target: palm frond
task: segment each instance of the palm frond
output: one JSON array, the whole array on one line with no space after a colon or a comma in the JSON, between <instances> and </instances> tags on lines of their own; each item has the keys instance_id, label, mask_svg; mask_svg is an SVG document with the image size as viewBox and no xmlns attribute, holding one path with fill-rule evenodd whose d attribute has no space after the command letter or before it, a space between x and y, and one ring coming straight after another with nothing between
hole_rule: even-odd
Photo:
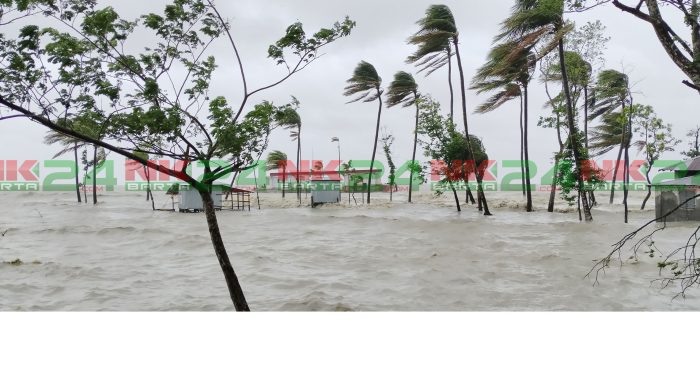
<instances>
[{"instance_id":1,"label":"palm frond","mask_svg":"<svg viewBox=\"0 0 700 390\"><path fill-rule=\"evenodd\" d=\"M411 106L415 104L418 93L418 86L413 76L409 73L403 71L399 71L394 76L394 78L388 89L386 103L389 108L401 104L405 107Z\"/></svg>"},{"instance_id":2,"label":"palm frond","mask_svg":"<svg viewBox=\"0 0 700 390\"><path fill-rule=\"evenodd\" d=\"M351 78L347 80L348 85L345 87L344 96L347 96L360 95L348 103L351 103L360 101L369 102L377 100L379 97L382 80L373 65L365 61L361 61L356 67Z\"/></svg>"}]
</instances>

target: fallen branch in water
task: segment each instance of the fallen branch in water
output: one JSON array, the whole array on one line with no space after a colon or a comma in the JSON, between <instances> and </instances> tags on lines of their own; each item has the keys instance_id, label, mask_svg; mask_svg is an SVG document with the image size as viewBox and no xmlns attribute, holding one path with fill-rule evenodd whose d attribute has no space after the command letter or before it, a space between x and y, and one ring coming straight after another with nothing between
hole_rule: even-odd
<instances>
[{"instance_id":1,"label":"fallen branch in water","mask_svg":"<svg viewBox=\"0 0 700 390\"><path fill-rule=\"evenodd\" d=\"M667 277L661 277L653 282L661 282L662 290L676 282L680 282L682 289L675 297L684 296L689 288L700 284L700 262L695 253L696 248L700 243L700 225L690 236L684 245L678 248L668 255L664 261L658 263L660 277L665 269L673 273ZM631 259L638 261L638 252L646 244L652 251L658 251L653 240L654 236L659 232L667 229L667 218L687 204L700 198L700 194L688 199L666 214L647 223L638 229L628 234L613 246L613 250L604 258L598 261L586 276L588 278L595 274L594 285L598 285L601 272L604 273L614 259L619 260L621 267L623 263L622 256L623 250L643 231L653 224L663 222L663 226L655 228L651 233L645 235L636 241L632 248L633 255ZM675 257L682 254L682 257Z\"/></svg>"}]
</instances>

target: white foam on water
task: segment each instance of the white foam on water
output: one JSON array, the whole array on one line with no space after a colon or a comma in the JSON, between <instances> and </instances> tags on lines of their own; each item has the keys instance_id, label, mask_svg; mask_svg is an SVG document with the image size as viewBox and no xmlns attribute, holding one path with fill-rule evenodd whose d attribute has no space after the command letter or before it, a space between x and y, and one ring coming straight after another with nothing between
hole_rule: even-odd
<instances>
[{"instance_id":1,"label":"white foam on water","mask_svg":"<svg viewBox=\"0 0 700 390\"><path fill-rule=\"evenodd\" d=\"M220 211L218 217L226 245L253 311L441 311L570 310L581 311L700 310L700 292L693 289L687 299L672 299L679 290L672 286L664 290L650 283L658 277L657 260L643 257L641 262L611 267L596 288L586 274L620 237L653 217L653 211L637 212L644 194L634 194L630 225L622 223L621 205L602 205L594 211L595 223L579 223L574 208L557 201L557 213L546 213L548 193L535 193L536 213L525 213L521 193L487 193L494 217L481 217L474 206L465 206L462 215L455 212L451 193L438 198L428 193L415 194L414 204L406 205L406 194L396 194L392 204L386 194L373 194L372 206L353 203L348 205L345 193L341 204L311 209L306 198L300 207L294 194L261 194L262 209L249 212ZM141 193L109 193L99 197L100 206L78 205L69 193L4 193L0 195L0 231L9 230L0 241L0 310L216 311L232 309L226 286L210 242L203 214L153 212ZM656 245L671 250L697 226L683 223L660 234ZM169 198L157 193L157 203L170 204ZM19 258L22 265L5 264Z\"/></svg>"}]
</instances>

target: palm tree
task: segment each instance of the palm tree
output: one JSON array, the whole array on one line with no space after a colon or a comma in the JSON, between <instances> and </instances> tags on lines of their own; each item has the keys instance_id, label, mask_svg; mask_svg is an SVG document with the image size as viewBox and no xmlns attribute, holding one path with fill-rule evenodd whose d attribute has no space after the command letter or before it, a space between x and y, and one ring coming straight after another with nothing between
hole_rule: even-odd
<instances>
[{"instance_id":1,"label":"palm tree","mask_svg":"<svg viewBox=\"0 0 700 390\"><path fill-rule=\"evenodd\" d=\"M412 156L412 162L415 163L418 143L418 132L420 109L418 102L420 95L418 91L418 86L413 76L406 72L400 71L395 74L394 79L388 88L386 105L390 108L400 104L405 107L415 106L416 110L413 151ZM414 171L411 168L409 186L409 193L408 202L412 203L412 195Z\"/></svg>"},{"instance_id":2,"label":"palm tree","mask_svg":"<svg viewBox=\"0 0 700 390\"><path fill-rule=\"evenodd\" d=\"M62 150L55 154L53 158L59 157L69 152L73 152L75 165L75 184L78 203L82 203L82 200L80 190L79 167L78 150L86 145L85 142L54 132L49 132L44 139L44 143L48 145L53 145L57 144L61 146Z\"/></svg>"},{"instance_id":3,"label":"palm tree","mask_svg":"<svg viewBox=\"0 0 700 390\"><path fill-rule=\"evenodd\" d=\"M572 150L576 167L579 197L582 201L586 221L592 221L592 216L588 198L582 195L584 190L584 176L581 141L575 123L575 116L573 102L564 50L564 36L574 28L571 24L564 22L564 0L517 0L512 10L511 16L502 23L502 31L496 40L517 40L525 46L538 46L540 58L556 49L558 49L567 120L569 131L569 144Z\"/></svg>"},{"instance_id":4,"label":"palm tree","mask_svg":"<svg viewBox=\"0 0 700 390\"><path fill-rule=\"evenodd\" d=\"M276 150L271 152L268 156L267 161L267 170L278 170L282 169L282 197L285 198L286 192L286 181L287 173L286 175L287 165L288 159L286 154L280 151Z\"/></svg>"},{"instance_id":5,"label":"palm tree","mask_svg":"<svg viewBox=\"0 0 700 390\"><path fill-rule=\"evenodd\" d=\"M358 96L349 103L361 101L366 102L378 101L379 104L377 117L376 130L369 175L368 186L367 203L371 204L371 188L374 164L376 157L377 147L379 139L379 135L383 102L381 97L383 93L381 86L382 81L373 65L365 61L361 61L355 69L351 78L347 80L348 85L346 86L344 96Z\"/></svg>"},{"instance_id":6,"label":"palm tree","mask_svg":"<svg viewBox=\"0 0 700 390\"><path fill-rule=\"evenodd\" d=\"M520 42L510 41L494 47L489 54L487 62L478 71L472 83L472 88L479 93L497 91L490 99L476 109L479 114L492 111L508 101L517 98L521 100L521 113L520 117L521 137L521 167L523 178L524 190L527 200L526 211L533 212L530 176L528 137L528 102L528 87L535 69L536 60L531 47L523 46Z\"/></svg>"},{"instance_id":7,"label":"palm tree","mask_svg":"<svg viewBox=\"0 0 700 390\"><path fill-rule=\"evenodd\" d=\"M422 30L415 35L422 35L427 39L432 38L431 42L438 43L447 40L449 46L453 48L457 61L460 78L460 83L465 140L467 145L470 150L472 149L472 144L468 125L466 99L466 94L465 77L459 47L459 34L454 17L449 7L445 5L432 5L427 9L425 18L419 21ZM491 215L482 186L482 177L478 169L476 173L478 188L479 211L484 211L484 215ZM470 154L475 155L472 150ZM449 60L451 56L447 58Z\"/></svg>"},{"instance_id":8,"label":"palm tree","mask_svg":"<svg viewBox=\"0 0 700 390\"><path fill-rule=\"evenodd\" d=\"M622 112L625 112L627 107L627 98L629 94L629 79L627 75L616 70L609 69L601 71L598 77L594 92L589 98L587 105L593 109L589 117L589 121L603 116L603 123L611 119L610 114L621 107ZM615 165L609 204L614 204L615 185L619 168L619 163L622 158L622 154L629 146L625 147L625 144L629 144L630 139L626 139L627 133L621 132L618 140L619 150ZM625 172L628 170L627 165L625 165ZM606 120L605 116L609 116Z\"/></svg>"},{"instance_id":9,"label":"palm tree","mask_svg":"<svg viewBox=\"0 0 700 390\"><path fill-rule=\"evenodd\" d=\"M613 190L619 167L619 162L623 151L625 151L626 157L626 163L629 164L629 149L631 145L632 136L632 132L627 119L628 114L625 110L621 112L610 112L603 115L600 125L594 128L590 140L591 141L590 148L598 155L602 155L609 152L619 146L619 154L615 166L613 176ZM629 173L626 165L624 173L625 178L624 181L626 186ZM625 205L625 220L627 223L627 205Z\"/></svg>"},{"instance_id":10,"label":"palm tree","mask_svg":"<svg viewBox=\"0 0 700 390\"><path fill-rule=\"evenodd\" d=\"M295 97L292 97L292 103L279 110L276 114L276 121L279 126L290 131L290 135L292 140L297 142L296 175L296 179L297 195L300 205L302 201L300 179L301 149L301 137L302 123L301 118L298 112L299 102Z\"/></svg>"},{"instance_id":11,"label":"palm tree","mask_svg":"<svg viewBox=\"0 0 700 390\"><path fill-rule=\"evenodd\" d=\"M420 68L418 73L425 72L428 76L446 65L448 66L448 82L450 94L450 119L454 121L454 89L452 79L452 60L453 54L450 40L453 34L454 21L452 20L453 27L449 26L451 13L445 13L444 6L431 6L426 11L425 17L417 21L420 30L407 39L409 43L417 46L416 52L407 58L406 63L413 64Z\"/></svg>"}]
</instances>

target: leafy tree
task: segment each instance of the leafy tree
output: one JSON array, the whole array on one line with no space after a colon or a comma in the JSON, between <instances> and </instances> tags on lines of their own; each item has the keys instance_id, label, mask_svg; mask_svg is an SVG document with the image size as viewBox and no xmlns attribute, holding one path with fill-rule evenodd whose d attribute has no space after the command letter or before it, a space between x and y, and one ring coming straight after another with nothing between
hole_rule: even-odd
<instances>
[{"instance_id":1,"label":"leafy tree","mask_svg":"<svg viewBox=\"0 0 700 390\"><path fill-rule=\"evenodd\" d=\"M653 108L654 107L635 104L630 109L633 119L633 130L642 138L634 143L638 150L644 153L646 164L647 195L641 207L643 211L652 194L652 184L650 175L655 163L658 161L665 152L674 151L676 146L682 141L675 138L672 133L672 127L657 116Z\"/></svg>"},{"instance_id":2,"label":"leafy tree","mask_svg":"<svg viewBox=\"0 0 700 390\"><path fill-rule=\"evenodd\" d=\"M480 169L488 158L481 140L472 135L469 143L464 136L456 130L454 123L449 117L443 117L440 111L440 105L428 96L420 100L421 112L419 123L419 132L426 137L423 141L425 155L438 164L433 166L434 173L443 177L440 183L448 185L453 193L457 209L461 213L459 197L453 183L463 180L472 174L478 174L483 175L484 171Z\"/></svg>"},{"instance_id":3,"label":"leafy tree","mask_svg":"<svg viewBox=\"0 0 700 390\"><path fill-rule=\"evenodd\" d=\"M283 152L276 150L268 154L267 163L267 170L282 170L282 197L285 198L287 171L288 159L287 155Z\"/></svg>"},{"instance_id":4,"label":"leafy tree","mask_svg":"<svg viewBox=\"0 0 700 390\"><path fill-rule=\"evenodd\" d=\"M576 0L566 0L569 9L573 11L585 11L597 6L609 3L624 13L632 16L648 24L654 31L660 44L674 63L690 80L684 80L683 84L700 93L700 44L700 7L697 0ZM687 30L685 34L680 33L674 29L675 20L683 20ZM668 10L662 13L662 8Z\"/></svg>"},{"instance_id":5,"label":"leafy tree","mask_svg":"<svg viewBox=\"0 0 700 390\"><path fill-rule=\"evenodd\" d=\"M346 96L356 96L350 103L361 101L366 103L377 101L379 102L374 144L373 149L368 182L367 203L371 204L371 189L372 179L374 172L374 166L379 138L383 102L381 97L384 92L381 87L382 80L379 76L374 66L366 61L361 61L355 69L351 78L347 80L347 84L344 94Z\"/></svg>"},{"instance_id":6,"label":"leafy tree","mask_svg":"<svg viewBox=\"0 0 700 390\"><path fill-rule=\"evenodd\" d=\"M351 33L355 23L348 18L308 36L300 22L289 26L284 36L268 48L268 56L288 71L280 79L257 89L249 89L244 65L228 23L210 0L172 0L161 13L149 13L135 20L124 19L111 7L100 8L91 0L65 0L48 6L42 2L30 3L26 12L43 12L42 25L24 25L15 39L0 36L0 107L38 123L53 131L100 147L179 179L197 190L202 197L210 237L236 310L248 311L249 307L242 288L228 255L219 229L210 188L216 180L254 165L265 149L278 107L263 101L250 110L247 102L259 93L277 86L316 61L324 47ZM211 96L211 81L218 66L209 49L219 39L228 40L243 82L239 108L232 107L226 96ZM175 170L145 160L134 152L161 155L181 162ZM204 176L198 180L187 173L188 165L199 160L204 166ZM74 123L90 123L99 136L78 131ZM0 5L3 11L15 3L4 0ZM212 164L213 159L226 160L226 164ZM145 42L153 43L139 51Z\"/></svg>"},{"instance_id":7,"label":"leafy tree","mask_svg":"<svg viewBox=\"0 0 700 390\"><path fill-rule=\"evenodd\" d=\"M700 157L700 125L693 130L691 130L685 135L690 138L689 144L689 149L681 154L689 158L695 158Z\"/></svg>"},{"instance_id":8,"label":"leafy tree","mask_svg":"<svg viewBox=\"0 0 700 390\"><path fill-rule=\"evenodd\" d=\"M418 124L420 112L419 100L420 96L417 83L411 74L400 71L395 74L394 79L388 88L387 97L387 106L391 108L398 105L405 107L415 106L416 110L416 123L414 131L414 140L411 164L416 163L416 158L418 142ZM415 170L411 169L410 174L408 203L412 203L412 196Z\"/></svg>"}]
</instances>

